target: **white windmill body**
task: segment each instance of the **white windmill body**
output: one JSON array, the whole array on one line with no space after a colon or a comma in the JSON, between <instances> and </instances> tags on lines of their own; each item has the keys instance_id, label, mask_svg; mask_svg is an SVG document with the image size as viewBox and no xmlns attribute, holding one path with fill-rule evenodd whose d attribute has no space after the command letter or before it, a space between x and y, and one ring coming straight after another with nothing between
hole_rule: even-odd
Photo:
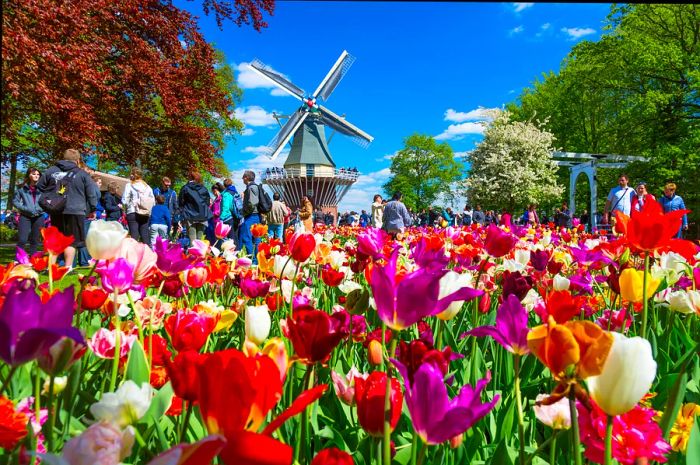
<instances>
[{"instance_id":1,"label":"white windmill body","mask_svg":"<svg viewBox=\"0 0 700 465\"><path fill-rule=\"evenodd\" d=\"M355 169L338 168L331 156L325 134L326 126L341 134L348 136L361 145L366 146L373 140L371 136L317 102L318 98L326 101L354 61L354 57L344 51L313 94L307 96L303 90L275 71L257 60L250 64L251 69L273 82L278 87L301 101L302 105L292 115L275 117L288 119L267 147L267 154L273 161L293 137L290 151L283 168L271 168L264 171L261 176L263 183L268 185L275 192L279 193L290 207L295 208L300 207L303 196L308 195L313 199L314 207L332 214L336 220L338 216L337 207L343 197L358 178L359 172Z\"/></svg>"}]
</instances>

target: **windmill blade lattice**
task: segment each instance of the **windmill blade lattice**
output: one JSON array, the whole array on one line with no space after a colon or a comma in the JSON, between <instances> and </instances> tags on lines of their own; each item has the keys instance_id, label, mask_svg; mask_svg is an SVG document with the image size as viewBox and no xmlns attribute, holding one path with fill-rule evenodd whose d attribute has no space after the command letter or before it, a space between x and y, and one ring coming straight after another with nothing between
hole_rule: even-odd
<instances>
[{"instance_id":1,"label":"windmill blade lattice","mask_svg":"<svg viewBox=\"0 0 700 465\"><path fill-rule=\"evenodd\" d=\"M288 120L268 145L265 153L273 159L275 159L285 145L301 125L310 113L300 109L295 112Z\"/></svg>"},{"instance_id":2,"label":"windmill blade lattice","mask_svg":"<svg viewBox=\"0 0 700 465\"><path fill-rule=\"evenodd\" d=\"M327 101L331 94L335 89L338 84L347 73L349 69L355 61L355 57L351 55L346 51L344 51L336 63L326 76L319 86L319 88L314 92L313 97L319 97L325 101Z\"/></svg>"},{"instance_id":3,"label":"windmill blade lattice","mask_svg":"<svg viewBox=\"0 0 700 465\"><path fill-rule=\"evenodd\" d=\"M306 94L304 90L294 84L282 75L263 63L256 58L249 66L254 70L274 83L287 92L291 94L300 100L303 100Z\"/></svg>"}]
</instances>

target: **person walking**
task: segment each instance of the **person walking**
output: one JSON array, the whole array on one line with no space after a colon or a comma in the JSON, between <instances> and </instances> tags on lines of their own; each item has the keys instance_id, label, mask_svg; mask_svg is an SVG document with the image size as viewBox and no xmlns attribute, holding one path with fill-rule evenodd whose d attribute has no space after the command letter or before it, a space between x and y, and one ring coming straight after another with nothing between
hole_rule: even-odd
<instances>
[{"instance_id":1,"label":"person walking","mask_svg":"<svg viewBox=\"0 0 700 465\"><path fill-rule=\"evenodd\" d=\"M243 201L235 186L230 178L226 178L223 183L224 189L221 195L221 209L220 220L231 228L227 236L228 239L232 239L237 249L240 248L239 237L239 230L242 218L242 211Z\"/></svg>"},{"instance_id":2,"label":"person walking","mask_svg":"<svg viewBox=\"0 0 700 465\"><path fill-rule=\"evenodd\" d=\"M27 169L23 185L16 190L14 195L12 204L20 212L18 227L18 238L17 247L24 249L29 243L29 255L36 253L41 240L40 230L44 225L44 220L43 211L39 204L42 193L38 191L37 187L41 174L37 168L31 167Z\"/></svg>"},{"instance_id":3,"label":"person walking","mask_svg":"<svg viewBox=\"0 0 700 465\"><path fill-rule=\"evenodd\" d=\"M270 211L267 215L268 231L269 238L275 238L283 240L283 234L285 219L289 217L291 211L287 205L282 201L279 193L275 192L273 195L272 207Z\"/></svg>"},{"instance_id":4,"label":"person walking","mask_svg":"<svg viewBox=\"0 0 700 465\"><path fill-rule=\"evenodd\" d=\"M106 221L120 221L123 211L120 205L120 199L117 194L117 184L114 182L110 182L107 187L107 191L104 193L102 203L104 207L106 218L105 216Z\"/></svg>"},{"instance_id":5,"label":"person walking","mask_svg":"<svg viewBox=\"0 0 700 465\"><path fill-rule=\"evenodd\" d=\"M540 224L540 219L536 210L536 205L534 204L530 204L527 209L527 224L532 227L535 227Z\"/></svg>"},{"instance_id":6,"label":"person walking","mask_svg":"<svg viewBox=\"0 0 700 465\"><path fill-rule=\"evenodd\" d=\"M215 235L215 231L216 223L220 220L222 199L221 193L225 190L223 184L218 182L211 186L211 192L213 196L211 200L210 208L212 213L212 217L208 221L207 227L205 231L205 235L211 244L215 243L217 239Z\"/></svg>"},{"instance_id":7,"label":"person walking","mask_svg":"<svg viewBox=\"0 0 700 465\"><path fill-rule=\"evenodd\" d=\"M252 255L252 263L257 265L257 247L260 241L259 237L253 237L251 229L253 225L261 223L261 217L258 209L261 195L261 187L255 183L255 173L250 170L246 170L241 178L246 186L243 197L243 223L240 229L240 239L241 249L245 248L247 254Z\"/></svg>"},{"instance_id":8,"label":"person walking","mask_svg":"<svg viewBox=\"0 0 700 465\"><path fill-rule=\"evenodd\" d=\"M660 197L659 202L663 209L664 213L680 210L684 210L686 209L683 198L676 194L676 183L670 182L664 186L664 195ZM682 233L688 229L688 222L687 213L682 216L682 224L675 237L678 238L682 238Z\"/></svg>"},{"instance_id":9,"label":"person walking","mask_svg":"<svg viewBox=\"0 0 700 465\"><path fill-rule=\"evenodd\" d=\"M158 237L167 240L169 236L169 231L172 225L172 219L169 208L165 204L165 199L164 195L160 194L155 196L156 204L152 210L149 223L150 229L151 247L154 248Z\"/></svg>"},{"instance_id":10,"label":"person walking","mask_svg":"<svg viewBox=\"0 0 700 465\"><path fill-rule=\"evenodd\" d=\"M50 193L56 192L59 187L64 186L66 202L62 211L50 214L51 225L56 226L61 233L73 236L73 243L64 250L64 263L69 269L73 268L77 248L85 247L85 217L94 217L97 205L96 188L90 175L80 167L82 162L80 152L75 149L67 149L63 155L63 159L57 162L43 173L37 185L37 189L45 197Z\"/></svg>"},{"instance_id":11,"label":"person walking","mask_svg":"<svg viewBox=\"0 0 700 465\"><path fill-rule=\"evenodd\" d=\"M381 228L383 224L383 219L384 205L382 201L382 195L376 194L373 199L373 202L371 206L371 223L372 227L377 228Z\"/></svg>"},{"instance_id":12,"label":"person walking","mask_svg":"<svg viewBox=\"0 0 700 465\"><path fill-rule=\"evenodd\" d=\"M97 199L97 204L94 217L86 217L84 222L85 228L85 233L86 237L89 232L91 224L98 219L102 219L104 212L104 208L101 202L102 191L101 193L102 178L95 174L91 174L91 178L94 182L95 195ZM91 259L89 252L86 246L84 246L77 249L77 260L78 266L83 267L88 266ZM85 169L85 165L81 165L81 168Z\"/></svg>"},{"instance_id":13,"label":"person walking","mask_svg":"<svg viewBox=\"0 0 700 465\"><path fill-rule=\"evenodd\" d=\"M641 211L646 203L650 201L656 201L655 196L647 191L647 186L645 182L641 182L637 184L633 198L632 196L631 211L631 216Z\"/></svg>"},{"instance_id":14,"label":"person walking","mask_svg":"<svg viewBox=\"0 0 700 465\"><path fill-rule=\"evenodd\" d=\"M170 178L165 175L161 180L161 186L153 189L154 196L163 195L165 200L164 204L169 210L172 222L171 225L171 231L176 230L180 220L179 216L178 199L177 193L175 191L172 187L172 182Z\"/></svg>"},{"instance_id":15,"label":"person walking","mask_svg":"<svg viewBox=\"0 0 700 465\"><path fill-rule=\"evenodd\" d=\"M131 169L130 180L126 185L122 197L122 203L125 207L129 233L132 238L138 241L146 244L150 244L150 239L149 224L151 211L155 204L155 199L152 188L143 180L143 174L141 168L135 167Z\"/></svg>"},{"instance_id":16,"label":"person walking","mask_svg":"<svg viewBox=\"0 0 700 465\"><path fill-rule=\"evenodd\" d=\"M475 223L478 225L483 225L485 222L485 215L482 209L481 205L476 205L474 212L473 210L473 214L472 218L474 224Z\"/></svg>"},{"instance_id":17,"label":"person walking","mask_svg":"<svg viewBox=\"0 0 700 465\"><path fill-rule=\"evenodd\" d=\"M469 204L466 204L463 211L462 218L462 223L461 221L462 226L470 226L472 223L473 210Z\"/></svg>"},{"instance_id":18,"label":"person walking","mask_svg":"<svg viewBox=\"0 0 700 465\"><path fill-rule=\"evenodd\" d=\"M178 196L178 203L181 220L184 223L191 246L194 240L202 240L204 237L204 231L207 225L208 221L212 216L212 210L209 208L210 198L207 188L202 184L202 176L197 170L193 169L190 173L190 179L181 189Z\"/></svg>"},{"instance_id":19,"label":"person walking","mask_svg":"<svg viewBox=\"0 0 700 465\"><path fill-rule=\"evenodd\" d=\"M634 190L628 186L629 178L626 174L622 174L618 179L618 185L610 190L605 205L603 215L603 223L607 224L610 223L611 216L615 211L619 211L629 216L631 212L631 201L634 194Z\"/></svg>"},{"instance_id":20,"label":"person walking","mask_svg":"<svg viewBox=\"0 0 700 465\"><path fill-rule=\"evenodd\" d=\"M313 233L313 205L311 200L309 196L305 195L302 200L302 205L299 212L299 217L302 221L306 232Z\"/></svg>"},{"instance_id":21,"label":"person walking","mask_svg":"<svg viewBox=\"0 0 700 465\"><path fill-rule=\"evenodd\" d=\"M385 231L395 237L397 233L403 233L406 227L412 226L412 218L406 207L402 201L402 193L398 191L393 194L391 201L390 201L384 206L383 225Z\"/></svg>"}]
</instances>

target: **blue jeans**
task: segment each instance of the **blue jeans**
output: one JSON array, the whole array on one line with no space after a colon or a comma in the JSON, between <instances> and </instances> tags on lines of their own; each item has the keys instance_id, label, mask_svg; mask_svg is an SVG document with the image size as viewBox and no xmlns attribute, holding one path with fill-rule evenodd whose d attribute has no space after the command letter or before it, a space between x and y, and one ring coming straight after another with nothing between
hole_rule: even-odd
<instances>
[{"instance_id":1,"label":"blue jeans","mask_svg":"<svg viewBox=\"0 0 700 465\"><path fill-rule=\"evenodd\" d=\"M260 238L253 238L251 231L252 225L260 223L260 216L256 213L245 218L243 223L240 227L240 233L239 231L240 239L241 249L245 248L247 254L252 254L252 263L257 265L257 247L260 242Z\"/></svg>"},{"instance_id":2,"label":"blue jeans","mask_svg":"<svg viewBox=\"0 0 700 465\"><path fill-rule=\"evenodd\" d=\"M283 240L283 229L284 225L282 224L274 224L268 223L268 233L270 238L276 238L282 240Z\"/></svg>"}]
</instances>

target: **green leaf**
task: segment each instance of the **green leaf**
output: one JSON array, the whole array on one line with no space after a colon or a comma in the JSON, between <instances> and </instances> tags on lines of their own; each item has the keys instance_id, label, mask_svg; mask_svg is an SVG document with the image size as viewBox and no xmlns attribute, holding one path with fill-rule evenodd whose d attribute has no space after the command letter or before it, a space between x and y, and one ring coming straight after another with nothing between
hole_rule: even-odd
<instances>
[{"instance_id":1,"label":"green leaf","mask_svg":"<svg viewBox=\"0 0 700 465\"><path fill-rule=\"evenodd\" d=\"M514 465L514 460L516 452L509 447L506 439L502 439L498 444L496 450L494 454L489 462L492 465Z\"/></svg>"},{"instance_id":2,"label":"green leaf","mask_svg":"<svg viewBox=\"0 0 700 465\"><path fill-rule=\"evenodd\" d=\"M673 386L673 389L669 397L661 420L659 424L662 430L664 439L667 439L672 426L676 420L678 412L684 399L688 377L687 371L678 376Z\"/></svg>"},{"instance_id":3,"label":"green leaf","mask_svg":"<svg viewBox=\"0 0 700 465\"><path fill-rule=\"evenodd\" d=\"M696 417L690 436L686 452L686 465L700 465L700 420Z\"/></svg>"},{"instance_id":4,"label":"green leaf","mask_svg":"<svg viewBox=\"0 0 700 465\"><path fill-rule=\"evenodd\" d=\"M151 405L141 421L149 424L156 420L160 419L165 413L171 405L174 394L170 381L158 390L151 402Z\"/></svg>"},{"instance_id":5,"label":"green leaf","mask_svg":"<svg viewBox=\"0 0 700 465\"><path fill-rule=\"evenodd\" d=\"M132 380L139 386L150 381L150 371L145 353L139 341L138 340L134 342L129 353L125 375L125 380Z\"/></svg>"}]
</instances>

